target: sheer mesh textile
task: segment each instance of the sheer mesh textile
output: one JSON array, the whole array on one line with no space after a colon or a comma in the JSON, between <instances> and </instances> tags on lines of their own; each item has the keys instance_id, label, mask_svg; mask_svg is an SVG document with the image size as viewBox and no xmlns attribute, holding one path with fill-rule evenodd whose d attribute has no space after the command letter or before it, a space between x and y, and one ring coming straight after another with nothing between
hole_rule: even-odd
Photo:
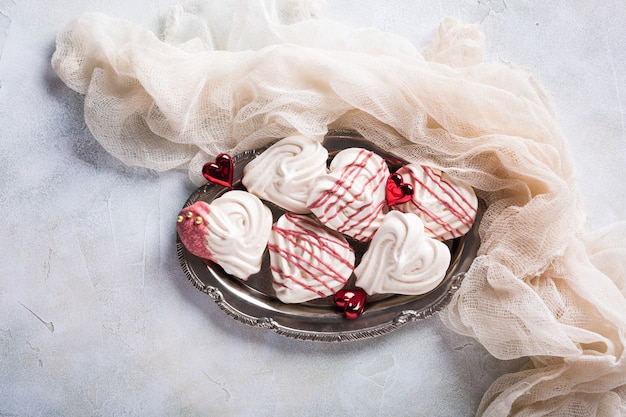
<instances>
[{"instance_id":1,"label":"sheer mesh textile","mask_svg":"<svg viewBox=\"0 0 626 417\"><path fill-rule=\"evenodd\" d=\"M427 163L471 184L488 206L480 228L482 243L479 255L442 318L451 329L479 340L497 359L531 357L528 368L500 377L486 393L476 414L484 416L613 416L626 414L626 300L626 225L622 224L587 235L567 144L556 122L544 92L529 72L516 67L483 61L484 37L475 27L445 18L422 54L401 37L371 29L359 30L313 16L319 3L311 1L253 1L182 2L170 9L161 38L133 23L99 14L85 14L59 31L52 65L66 85L85 95L85 120L95 138L112 154L124 162L157 170L188 169L192 182L202 184L201 166L220 152L237 153L298 132L321 140L329 129L355 129L384 150L413 162Z\"/></svg>"}]
</instances>

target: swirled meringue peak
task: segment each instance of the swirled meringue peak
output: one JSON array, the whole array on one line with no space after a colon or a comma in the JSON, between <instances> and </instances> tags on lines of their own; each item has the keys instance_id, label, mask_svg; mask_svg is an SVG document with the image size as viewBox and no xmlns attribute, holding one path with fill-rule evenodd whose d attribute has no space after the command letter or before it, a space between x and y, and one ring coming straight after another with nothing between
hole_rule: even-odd
<instances>
[{"instance_id":1,"label":"swirled meringue peak","mask_svg":"<svg viewBox=\"0 0 626 417\"><path fill-rule=\"evenodd\" d=\"M285 213L273 226L268 246L270 251L270 267L273 279L272 284L278 299L285 303L298 303L328 296L335 293L344 286L350 277L354 268L355 256L354 251L342 235L326 228L310 216Z\"/></svg>"},{"instance_id":2,"label":"swirled meringue peak","mask_svg":"<svg viewBox=\"0 0 626 417\"><path fill-rule=\"evenodd\" d=\"M179 214L177 221L177 231L182 243L192 254L219 264L225 272L244 280L260 270L264 252L268 242L273 220L271 212L257 197L245 191L236 190L227 192L209 204L203 201L197 202L183 209Z\"/></svg>"},{"instance_id":3,"label":"swirled meringue peak","mask_svg":"<svg viewBox=\"0 0 626 417\"><path fill-rule=\"evenodd\" d=\"M444 278L450 263L451 255L448 247L442 242L425 235L423 224L419 217L412 213L404 213L397 211L391 211L386 216L381 226L374 236L360 263L354 270L356 277L356 285L364 289L369 295L378 294L392 294L421 295L435 289Z\"/></svg>"},{"instance_id":4,"label":"swirled meringue peak","mask_svg":"<svg viewBox=\"0 0 626 417\"><path fill-rule=\"evenodd\" d=\"M400 168L397 172L402 178L404 182L411 185L413 189L412 198L407 202L393 206L393 208L401 211L414 213L420 217L424 224L425 233L429 236L441 240L453 239L465 235L472 227L478 210L478 200L473 189L469 184L452 178L444 172L430 167L414 164L410 164Z\"/></svg>"},{"instance_id":5,"label":"swirled meringue peak","mask_svg":"<svg viewBox=\"0 0 626 417\"><path fill-rule=\"evenodd\" d=\"M309 208L323 224L358 241L369 241L380 225L387 209L386 202L386 181L389 175L389 168L383 158L368 150L359 148L347 148L336 155L330 165L330 173L318 177L314 183L307 204Z\"/></svg>"},{"instance_id":6,"label":"swirled meringue peak","mask_svg":"<svg viewBox=\"0 0 626 417\"><path fill-rule=\"evenodd\" d=\"M302 214L311 213L306 204L312 182L319 176L326 173L328 153L319 141L302 135L296 135L282 139L271 146L252 161L245 167L242 182L248 191L279 206L287 211Z\"/></svg>"}]
</instances>

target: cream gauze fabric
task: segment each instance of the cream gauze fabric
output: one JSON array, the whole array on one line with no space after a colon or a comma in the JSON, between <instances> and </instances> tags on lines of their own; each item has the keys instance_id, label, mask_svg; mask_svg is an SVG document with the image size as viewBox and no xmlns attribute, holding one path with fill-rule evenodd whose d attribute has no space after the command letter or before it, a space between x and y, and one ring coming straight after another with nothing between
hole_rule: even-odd
<instances>
[{"instance_id":1,"label":"cream gauze fabric","mask_svg":"<svg viewBox=\"0 0 626 417\"><path fill-rule=\"evenodd\" d=\"M161 37L137 25L101 14L86 14L68 24L59 34L52 65L66 85L85 95L85 121L96 139L112 154L126 163L159 170L188 169L192 182L202 184L201 167L220 152L235 153L299 133L321 140L330 128L354 129L383 149L409 161L427 163L471 184L488 206L480 227L482 243L478 256L442 318L451 329L477 339L498 359L530 357L530 367L499 378L485 395L476 414L484 416L613 416L626 414L626 224L587 235L567 144L558 126L547 99L531 73L511 66L483 61L484 41L482 33L472 26L449 19L444 20L423 52L401 37L375 30L357 30L314 16L317 3L309 1L195 1L178 3L168 14Z\"/></svg>"}]
</instances>

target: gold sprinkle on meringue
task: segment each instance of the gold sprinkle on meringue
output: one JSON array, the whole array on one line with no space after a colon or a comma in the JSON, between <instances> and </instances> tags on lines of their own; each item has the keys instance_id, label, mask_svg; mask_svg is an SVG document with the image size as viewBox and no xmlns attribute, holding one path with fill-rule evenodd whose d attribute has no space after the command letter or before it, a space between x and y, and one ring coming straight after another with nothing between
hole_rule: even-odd
<instances>
[{"instance_id":1,"label":"gold sprinkle on meringue","mask_svg":"<svg viewBox=\"0 0 626 417\"><path fill-rule=\"evenodd\" d=\"M203 222L203 218L199 216L197 217L196 217L194 222L198 225L202 223Z\"/></svg>"},{"instance_id":2,"label":"gold sprinkle on meringue","mask_svg":"<svg viewBox=\"0 0 626 417\"><path fill-rule=\"evenodd\" d=\"M186 217L190 219L191 218L193 217L193 213L191 211L186 213Z\"/></svg>"},{"instance_id":3,"label":"gold sprinkle on meringue","mask_svg":"<svg viewBox=\"0 0 626 417\"><path fill-rule=\"evenodd\" d=\"M179 223L183 222L184 218L182 215L179 215L177 218L177 222Z\"/></svg>"}]
</instances>

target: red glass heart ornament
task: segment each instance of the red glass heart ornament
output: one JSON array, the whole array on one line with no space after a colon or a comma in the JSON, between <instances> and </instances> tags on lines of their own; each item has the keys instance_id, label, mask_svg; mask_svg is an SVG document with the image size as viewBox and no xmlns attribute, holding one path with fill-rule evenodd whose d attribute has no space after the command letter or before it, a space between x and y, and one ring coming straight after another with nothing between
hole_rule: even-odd
<instances>
[{"instance_id":1,"label":"red glass heart ornament","mask_svg":"<svg viewBox=\"0 0 626 417\"><path fill-rule=\"evenodd\" d=\"M210 162L205 164L202 169L202 174L209 182L227 187L232 190L233 173L234 169L232 158L227 154L219 154L216 158L215 162Z\"/></svg>"},{"instance_id":2,"label":"red glass heart ornament","mask_svg":"<svg viewBox=\"0 0 626 417\"><path fill-rule=\"evenodd\" d=\"M349 300L354 296L354 293L350 290L341 290L334 294L334 302L339 308L343 309L346 305Z\"/></svg>"},{"instance_id":3,"label":"red glass heart ornament","mask_svg":"<svg viewBox=\"0 0 626 417\"><path fill-rule=\"evenodd\" d=\"M387 204L390 206L403 203L410 201L414 191L412 185L404 182L402 176L397 173L393 173L388 177L386 185L386 196Z\"/></svg>"},{"instance_id":4,"label":"red glass heart ornament","mask_svg":"<svg viewBox=\"0 0 626 417\"><path fill-rule=\"evenodd\" d=\"M361 289L345 289L337 292L334 296L334 302L343 312L347 319L356 319L363 313L365 306L367 295L365 291Z\"/></svg>"},{"instance_id":5,"label":"red glass heart ornament","mask_svg":"<svg viewBox=\"0 0 626 417\"><path fill-rule=\"evenodd\" d=\"M353 320L359 317L363 313L365 305L365 300L360 300L356 301L350 301L344 310L344 314L346 319Z\"/></svg>"}]
</instances>

